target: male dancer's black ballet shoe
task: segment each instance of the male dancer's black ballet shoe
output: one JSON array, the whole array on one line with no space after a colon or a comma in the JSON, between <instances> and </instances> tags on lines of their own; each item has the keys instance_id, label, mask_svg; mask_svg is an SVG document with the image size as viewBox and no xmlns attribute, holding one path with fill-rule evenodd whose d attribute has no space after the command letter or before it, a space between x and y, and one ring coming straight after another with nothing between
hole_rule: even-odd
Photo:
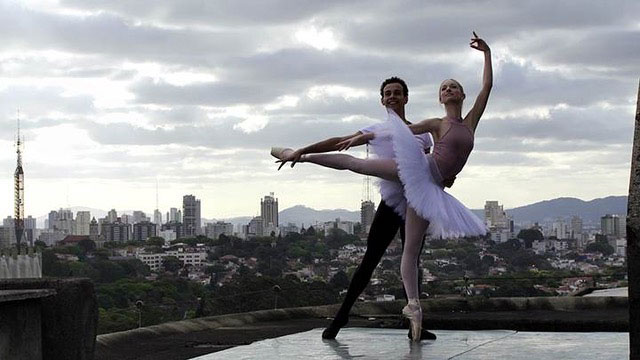
<instances>
[{"instance_id":1,"label":"male dancer's black ballet shoe","mask_svg":"<svg viewBox=\"0 0 640 360\"><path fill-rule=\"evenodd\" d=\"M437 336L435 334L431 332L426 329L422 329L421 331L421 335L420 340L436 340L437 338ZM413 340L412 335L411 329L409 329L407 336L408 338Z\"/></svg>"},{"instance_id":2,"label":"male dancer's black ballet shoe","mask_svg":"<svg viewBox=\"0 0 640 360\"><path fill-rule=\"evenodd\" d=\"M322 336L323 339L335 339L338 333L341 329L343 327L348 323L348 320L342 321L336 321L339 319L334 319L327 328L323 331Z\"/></svg>"}]
</instances>

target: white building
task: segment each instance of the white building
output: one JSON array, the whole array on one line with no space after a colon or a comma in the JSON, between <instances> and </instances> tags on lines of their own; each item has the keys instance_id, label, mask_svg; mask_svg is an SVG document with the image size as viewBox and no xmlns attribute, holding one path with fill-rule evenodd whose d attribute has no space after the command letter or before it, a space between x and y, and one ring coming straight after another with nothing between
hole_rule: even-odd
<instances>
[{"instance_id":1,"label":"white building","mask_svg":"<svg viewBox=\"0 0 640 360\"><path fill-rule=\"evenodd\" d=\"M75 228L74 235L90 235L90 228L91 216L89 211L79 211L76 213Z\"/></svg>"},{"instance_id":2,"label":"white building","mask_svg":"<svg viewBox=\"0 0 640 360\"><path fill-rule=\"evenodd\" d=\"M495 227L490 229L490 234L492 242L493 241L496 243L502 243L506 242L510 239L512 238L512 232L507 229L495 228Z\"/></svg>"},{"instance_id":3,"label":"white building","mask_svg":"<svg viewBox=\"0 0 640 360\"><path fill-rule=\"evenodd\" d=\"M215 223L208 223L205 228L205 236L212 239L218 239L220 235L232 236L234 227L232 223L222 222L224 221L219 221Z\"/></svg>"},{"instance_id":4,"label":"white building","mask_svg":"<svg viewBox=\"0 0 640 360\"><path fill-rule=\"evenodd\" d=\"M175 230L167 229L163 230L158 232L158 236L164 239L165 240L165 244L167 244L177 239L177 236Z\"/></svg>"},{"instance_id":5,"label":"white building","mask_svg":"<svg viewBox=\"0 0 640 360\"><path fill-rule=\"evenodd\" d=\"M570 228L564 220L560 218L557 218L552 224L551 232L551 236L555 236L558 239L567 239L571 238L571 230Z\"/></svg>"},{"instance_id":6,"label":"white building","mask_svg":"<svg viewBox=\"0 0 640 360\"><path fill-rule=\"evenodd\" d=\"M153 222L160 228L160 225L162 225L162 213L157 209L155 209L154 214L154 218Z\"/></svg>"},{"instance_id":7,"label":"white building","mask_svg":"<svg viewBox=\"0 0 640 360\"><path fill-rule=\"evenodd\" d=\"M338 218L334 221L326 222L322 224L322 227L325 232L325 236L329 235L331 230L334 229L339 229L344 231L348 234L353 235L354 233L354 223L350 221L343 221L342 222L340 218Z\"/></svg>"},{"instance_id":8,"label":"white building","mask_svg":"<svg viewBox=\"0 0 640 360\"><path fill-rule=\"evenodd\" d=\"M183 264L183 266L190 265L199 268L206 262L207 256L206 251L192 248L179 248L181 249L167 251L163 253L144 253L142 252L136 253L136 258L143 262L144 264L148 265L152 272L161 269L163 257L173 256L179 259Z\"/></svg>"},{"instance_id":9,"label":"white building","mask_svg":"<svg viewBox=\"0 0 640 360\"><path fill-rule=\"evenodd\" d=\"M289 224L280 227L280 234L284 236L285 236L290 233L300 233L300 228L294 223L287 223Z\"/></svg>"}]
</instances>

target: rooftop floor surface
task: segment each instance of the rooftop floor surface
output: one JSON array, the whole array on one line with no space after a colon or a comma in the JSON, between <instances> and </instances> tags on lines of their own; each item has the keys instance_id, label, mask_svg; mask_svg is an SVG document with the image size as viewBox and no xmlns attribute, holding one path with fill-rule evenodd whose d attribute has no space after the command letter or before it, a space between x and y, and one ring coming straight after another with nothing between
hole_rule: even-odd
<instances>
[{"instance_id":1,"label":"rooftop floor surface","mask_svg":"<svg viewBox=\"0 0 640 360\"><path fill-rule=\"evenodd\" d=\"M407 337L407 330L395 329L361 328L354 327L342 329L336 340L321 340L321 328L260 341L197 357L191 360L246 359L312 359L316 360L343 359L446 359L469 360L492 359L529 359L533 360L560 359L566 360L603 359L624 359L629 357L629 333L613 332L526 332L510 330L481 330L477 331L439 330L432 331L437 335L438 340L413 343Z\"/></svg>"}]
</instances>

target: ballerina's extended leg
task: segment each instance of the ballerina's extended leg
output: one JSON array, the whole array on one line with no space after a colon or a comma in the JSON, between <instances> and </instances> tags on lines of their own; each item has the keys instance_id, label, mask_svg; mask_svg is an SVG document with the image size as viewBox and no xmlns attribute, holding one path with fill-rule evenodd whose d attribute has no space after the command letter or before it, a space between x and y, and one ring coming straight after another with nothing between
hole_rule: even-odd
<instances>
[{"instance_id":1,"label":"ballerina's extended leg","mask_svg":"<svg viewBox=\"0 0 640 360\"><path fill-rule=\"evenodd\" d=\"M373 176L393 181L399 181L397 171L397 166L394 160L390 159L361 159L345 154L334 154L307 154L301 156L298 162L307 162L338 170L349 170L356 173L366 175ZM272 148L271 155L281 160L294 151L287 148Z\"/></svg>"}]
</instances>

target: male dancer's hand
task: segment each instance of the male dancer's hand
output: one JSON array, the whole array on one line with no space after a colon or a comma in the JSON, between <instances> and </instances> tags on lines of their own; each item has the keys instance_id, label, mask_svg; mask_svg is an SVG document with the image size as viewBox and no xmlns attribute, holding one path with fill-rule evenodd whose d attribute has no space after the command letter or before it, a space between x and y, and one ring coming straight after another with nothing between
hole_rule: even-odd
<instances>
[{"instance_id":1,"label":"male dancer's hand","mask_svg":"<svg viewBox=\"0 0 640 360\"><path fill-rule=\"evenodd\" d=\"M284 155L282 159L276 161L276 163L281 163L277 170L280 170L286 163L290 161L291 163L291 167L293 168L295 164L299 161L302 156L302 151L299 149L285 155Z\"/></svg>"}]
</instances>

